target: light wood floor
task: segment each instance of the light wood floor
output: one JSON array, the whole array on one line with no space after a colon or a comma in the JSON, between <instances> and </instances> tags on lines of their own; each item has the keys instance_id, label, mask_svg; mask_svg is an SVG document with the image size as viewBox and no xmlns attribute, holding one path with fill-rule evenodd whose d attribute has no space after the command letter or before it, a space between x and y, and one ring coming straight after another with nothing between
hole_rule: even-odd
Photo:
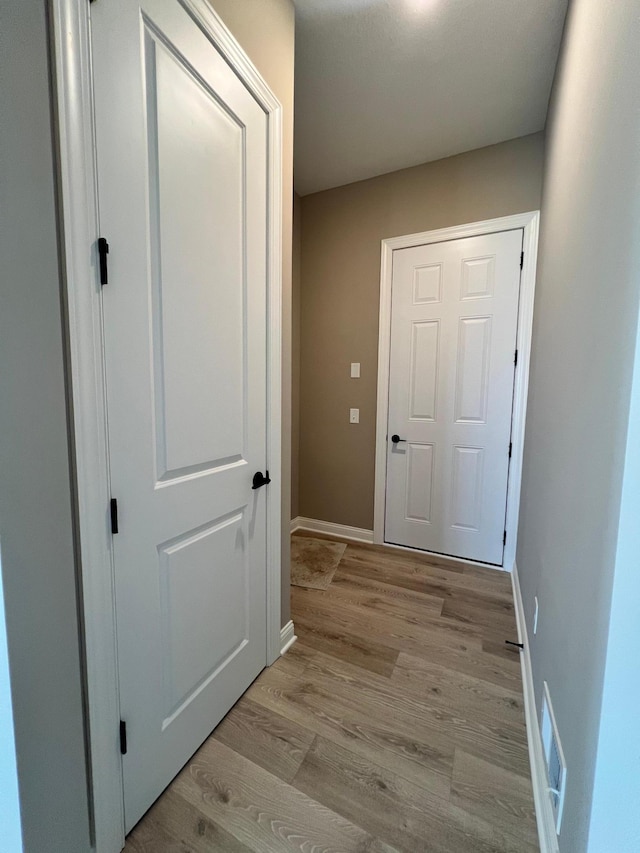
<instances>
[{"instance_id":1,"label":"light wood floor","mask_svg":"<svg viewBox=\"0 0 640 853\"><path fill-rule=\"evenodd\" d=\"M285 656L260 676L129 836L125 853L173 853L301 851L305 853L377 853L432 851L439 853L533 853L538 850L523 710L519 654L504 647L504 639L517 639L509 575L397 550L349 543L330 588L324 591L292 587L292 608L298 641Z\"/></svg>"}]
</instances>

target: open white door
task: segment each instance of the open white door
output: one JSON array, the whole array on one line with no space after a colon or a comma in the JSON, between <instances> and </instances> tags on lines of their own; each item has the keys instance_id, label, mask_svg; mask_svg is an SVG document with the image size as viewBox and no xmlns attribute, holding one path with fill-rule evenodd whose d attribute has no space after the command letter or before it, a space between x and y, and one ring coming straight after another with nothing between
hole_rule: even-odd
<instances>
[{"instance_id":1,"label":"open white door","mask_svg":"<svg viewBox=\"0 0 640 853\"><path fill-rule=\"evenodd\" d=\"M266 664L266 488L253 489L255 472L265 472L267 389L267 115L179 0L110 0L92 6L92 24L100 229L109 246L107 279L103 292L107 398L112 494L117 501L118 529L113 538L116 585L117 646L122 720L126 723L127 749L123 757L126 829L132 827Z\"/></svg>"},{"instance_id":2,"label":"open white door","mask_svg":"<svg viewBox=\"0 0 640 853\"><path fill-rule=\"evenodd\" d=\"M393 255L385 530L384 541L501 566L503 560L514 382L514 372L523 231L519 229L396 250Z\"/></svg>"}]
</instances>

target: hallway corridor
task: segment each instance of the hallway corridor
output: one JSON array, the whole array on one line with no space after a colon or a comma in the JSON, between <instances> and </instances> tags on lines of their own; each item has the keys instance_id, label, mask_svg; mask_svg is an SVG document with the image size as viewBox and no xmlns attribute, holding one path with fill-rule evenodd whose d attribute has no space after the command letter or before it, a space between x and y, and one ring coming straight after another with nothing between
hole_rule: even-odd
<instances>
[{"instance_id":1,"label":"hallway corridor","mask_svg":"<svg viewBox=\"0 0 640 853\"><path fill-rule=\"evenodd\" d=\"M349 542L330 586L325 590L292 587L292 612L298 641L282 659L263 672L130 835L124 853L191 853L265 851L303 851L310 853L389 853L393 851L450 853L533 853L538 850L524 718L519 653L504 646L504 639L517 640L510 575L401 550Z\"/></svg>"}]
</instances>

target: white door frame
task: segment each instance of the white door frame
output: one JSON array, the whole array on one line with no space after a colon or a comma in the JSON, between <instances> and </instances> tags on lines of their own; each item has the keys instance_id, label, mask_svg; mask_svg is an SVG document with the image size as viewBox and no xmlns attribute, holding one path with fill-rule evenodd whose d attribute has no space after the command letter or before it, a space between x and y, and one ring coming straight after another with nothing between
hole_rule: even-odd
<instances>
[{"instance_id":1,"label":"white door frame","mask_svg":"<svg viewBox=\"0 0 640 853\"><path fill-rule=\"evenodd\" d=\"M119 853L124 844L123 784L121 758L118 746L119 707L112 546L108 520L110 493L104 367L102 306L96 247L99 229L92 90L89 0L52 0L53 53L55 62L55 91L58 128L61 228L67 309L70 384L77 497L77 528L85 654L90 778L95 850L99 853ZM263 108L268 121L268 201L267 468L275 475L267 493L267 664L273 663L281 653L281 477L281 337L282 107L226 26L205 0L179 0Z\"/></svg>"},{"instance_id":2,"label":"white door frame","mask_svg":"<svg viewBox=\"0 0 640 853\"><path fill-rule=\"evenodd\" d=\"M392 262L395 250L509 230L524 229L524 259L521 277L517 338L518 361L515 376L512 424L512 454L509 472L506 520L506 540L503 568L511 572L515 559L520 497L531 344L539 226L539 210L505 217L382 240L381 248L381 263L377 399L374 512L374 543L384 544L386 484L388 407L391 328Z\"/></svg>"}]
</instances>

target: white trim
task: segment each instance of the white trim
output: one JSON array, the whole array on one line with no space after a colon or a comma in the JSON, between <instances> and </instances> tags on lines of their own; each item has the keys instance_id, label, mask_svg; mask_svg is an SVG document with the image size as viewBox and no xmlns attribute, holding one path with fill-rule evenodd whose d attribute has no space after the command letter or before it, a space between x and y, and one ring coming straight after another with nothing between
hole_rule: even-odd
<instances>
[{"instance_id":1,"label":"white trim","mask_svg":"<svg viewBox=\"0 0 640 853\"><path fill-rule=\"evenodd\" d=\"M522 228L524 232L524 261L521 277L517 338L518 364L515 375L512 426L512 455L509 474L506 521L507 540L504 555L503 568L510 571L515 560L520 496L533 315L539 224L539 211L526 213L382 240L381 248L379 331L374 506L374 531L373 542L384 545L389 374L391 321L392 258L395 250L451 240Z\"/></svg>"},{"instance_id":2,"label":"white trim","mask_svg":"<svg viewBox=\"0 0 640 853\"><path fill-rule=\"evenodd\" d=\"M290 620L280 631L280 655L284 655L291 647L296 642L297 638L293 621Z\"/></svg>"},{"instance_id":3,"label":"white trim","mask_svg":"<svg viewBox=\"0 0 640 853\"><path fill-rule=\"evenodd\" d=\"M377 544L384 544L386 501L387 440L388 420L388 408L390 349L391 339L391 298L393 250L388 241L383 240L381 246L380 297L379 315L378 366L376 409L375 477L374 482L374 536L373 541Z\"/></svg>"},{"instance_id":4,"label":"white trim","mask_svg":"<svg viewBox=\"0 0 640 853\"><path fill-rule=\"evenodd\" d=\"M537 826L541 853L559 853L558 840L555 829L555 816L549 791L543 747L536 708L529 640L516 563L514 561L512 573L512 582L518 637L519 642L525 645L521 654L521 662L526 726Z\"/></svg>"},{"instance_id":5,"label":"white trim","mask_svg":"<svg viewBox=\"0 0 640 853\"><path fill-rule=\"evenodd\" d=\"M298 530L304 530L314 532L318 532L339 537L361 542L369 543L373 543L373 530L365 529L299 516L291 521L291 532Z\"/></svg>"},{"instance_id":6,"label":"white trim","mask_svg":"<svg viewBox=\"0 0 640 853\"><path fill-rule=\"evenodd\" d=\"M515 564L520 503L526 419L532 339L540 214L536 211L519 217L508 217L509 220L528 219L528 223L524 225L524 238L523 242L524 260L521 278L517 339L518 362L515 375L512 421L512 454L509 470L506 522L507 540L504 553L503 567L510 572Z\"/></svg>"},{"instance_id":7,"label":"white trim","mask_svg":"<svg viewBox=\"0 0 640 853\"><path fill-rule=\"evenodd\" d=\"M115 740L120 718L116 642L115 598L111 543L106 520L110 492L103 351L101 296L97 273L96 242L98 227L90 52L89 5L85 0L54 0L52 14L56 78L61 209L67 303L76 482L79 558L81 575L91 782L91 798L97 853L117 853L124 845L124 824L122 762Z\"/></svg>"},{"instance_id":8,"label":"white trim","mask_svg":"<svg viewBox=\"0 0 640 853\"><path fill-rule=\"evenodd\" d=\"M119 853L124 844L124 825L121 758L116 744L119 712L112 556L106 509L110 495L103 354L101 292L98 284L95 245L99 233L91 71L90 6L87 0L52 0L53 43L59 136L61 211L68 310L71 392L72 396L85 651L92 797L96 853ZM268 357L267 468L275 474L267 494L267 665L277 660L282 650L280 624L281 602L281 420L282 108L245 53L206 0L179 0L206 33L267 114L268 125Z\"/></svg>"}]
</instances>

